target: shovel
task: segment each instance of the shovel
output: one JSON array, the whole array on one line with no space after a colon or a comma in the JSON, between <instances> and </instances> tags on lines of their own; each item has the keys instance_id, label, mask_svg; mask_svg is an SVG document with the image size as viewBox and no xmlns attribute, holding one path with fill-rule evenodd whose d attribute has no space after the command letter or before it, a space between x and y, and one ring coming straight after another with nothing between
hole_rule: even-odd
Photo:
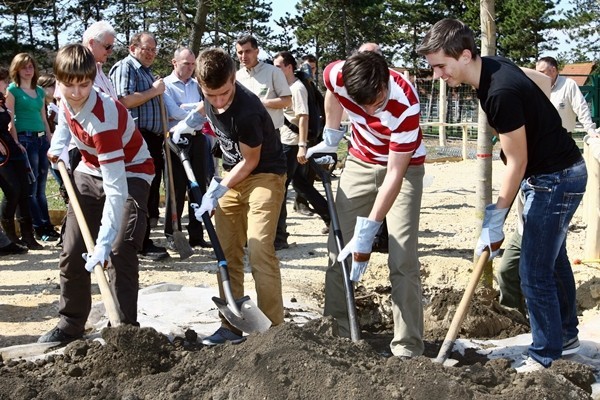
<instances>
[{"instance_id":1,"label":"shovel","mask_svg":"<svg viewBox=\"0 0 600 400\"><path fill-rule=\"evenodd\" d=\"M437 356L433 361L437 363L443 364L446 360L453 347L461 325L467 313L471 299L478 284L485 266L488 261L490 254L489 248L486 248L482 253L472 273L470 280L452 320L448 331Z\"/></svg>"},{"instance_id":2,"label":"shovel","mask_svg":"<svg viewBox=\"0 0 600 400\"><path fill-rule=\"evenodd\" d=\"M170 204L171 214L172 234L175 246L180 256L180 260L186 259L193 255L194 251L183 233L179 229L177 207L173 177L171 154L167 143L170 142L168 129L166 112L162 95L160 95L159 99L161 114L161 119L164 131L165 151L166 164L168 184L168 191Z\"/></svg>"},{"instance_id":3,"label":"shovel","mask_svg":"<svg viewBox=\"0 0 600 400\"><path fill-rule=\"evenodd\" d=\"M64 183L69 199L69 203L74 212L85 243L88 254L93 253L95 243L87 224L70 177L63 161L59 160L57 164L59 171ZM102 266L99 262L94 268L94 272L108 316L111 326L116 327L121 325L122 315L117 298L112 289L109 285Z\"/></svg>"},{"instance_id":4,"label":"shovel","mask_svg":"<svg viewBox=\"0 0 600 400\"><path fill-rule=\"evenodd\" d=\"M212 299L219 309L221 313L231 325L242 331L247 333L260 332L265 332L272 325L269 319L248 296L235 300L230 285L227 262L222 249L212 222L207 212L202 215L202 219L207 231L217 259L225 300L218 297L213 297ZM179 155L188 179L190 199L193 202L201 205L203 193L196 179L189 159L186 151L171 140L168 141L169 146Z\"/></svg>"},{"instance_id":5,"label":"shovel","mask_svg":"<svg viewBox=\"0 0 600 400\"><path fill-rule=\"evenodd\" d=\"M341 252L345 245L343 239L336 208L335 206L333 193L331 185L331 176L318 164L329 164L334 162L331 156L325 156L317 159L309 158L309 162L312 168L319 174L325 190L332 227L338 252ZM360 329L358 323L353 285L349 277L350 266L348 264L348 259L344 259L341 264L343 279L349 323L351 340L357 343L360 339Z\"/></svg>"}]
</instances>

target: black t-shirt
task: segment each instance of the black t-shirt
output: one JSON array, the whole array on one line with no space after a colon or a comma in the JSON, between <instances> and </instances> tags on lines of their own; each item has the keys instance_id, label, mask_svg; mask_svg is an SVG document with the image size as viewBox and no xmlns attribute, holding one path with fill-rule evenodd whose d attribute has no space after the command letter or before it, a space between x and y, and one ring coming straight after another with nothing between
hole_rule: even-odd
<instances>
[{"instance_id":1,"label":"black t-shirt","mask_svg":"<svg viewBox=\"0 0 600 400\"><path fill-rule=\"evenodd\" d=\"M284 174L287 169L279 134L275 129L271 118L259 98L236 81L234 99L226 111L221 114L215 114L211 106L206 108L206 113L211 126L217 137L222 151L223 168L229 170L243 159L240 149L239 142L252 148L262 145L259 163L252 173L267 173Z\"/></svg>"},{"instance_id":2,"label":"black t-shirt","mask_svg":"<svg viewBox=\"0 0 600 400\"><path fill-rule=\"evenodd\" d=\"M487 116L489 124L500 134L513 131L524 125L526 132L528 162L524 178L537 174L557 172L568 167L581 158L581 153L574 141L562 126L561 119L557 111L543 91L518 67L507 59L500 57L482 57L482 67L479 86L477 93L481 105Z\"/></svg>"}]
</instances>

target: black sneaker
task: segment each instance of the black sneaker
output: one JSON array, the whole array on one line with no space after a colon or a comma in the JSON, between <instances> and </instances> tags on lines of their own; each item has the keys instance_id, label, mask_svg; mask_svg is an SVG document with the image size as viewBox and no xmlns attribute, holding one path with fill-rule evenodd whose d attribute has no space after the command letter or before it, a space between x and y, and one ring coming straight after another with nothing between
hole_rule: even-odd
<instances>
[{"instance_id":1,"label":"black sneaker","mask_svg":"<svg viewBox=\"0 0 600 400\"><path fill-rule=\"evenodd\" d=\"M29 250L27 246L23 246L17 243L11 242L7 245L2 247L0 247L0 255L8 255L23 254L28 252L28 250Z\"/></svg>"},{"instance_id":2,"label":"black sneaker","mask_svg":"<svg viewBox=\"0 0 600 400\"><path fill-rule=\"evenodd\" d=\"M289 243L288 245L287 241L275 241L274 246L276 251L289 248Z\"/></svg>"},{"instance_id":3,"label":"black sneaker","mask_svg":"<svg viewBox=\"0 0 600 400\"><path fill-rule=\"evenodd\" d=\"M302 203L299 203L295 211L300 214L306 216L312 216L314 215L312 211L307 206Z\"/></svg>"},{"instance_id":4,"label":"black sneaker","mask_svg":"<svg viewBox=\"0 0 600 400\"><path fill-rule=\"evenodd\" d=\"M145 247L139 254L140 257L153 261L158 261L170 257L165 247L157 246L151 243Z\"/></svg>"},{"instance_id":5,"label":"black sneaker","mask_svg":"<svg viewBox=\"0 0 600 400\"><path fill-rule=\"evenodd\" d=\"M212 248L212 243L203 239L198 240L196 239L190 239L189 242L190 246L195 247L208 248Z\"/></svg>"},{"instance_id":6,"label":"black sneaker","mask_svg":"<svg viewBox=\"0 0 600 400\"><path fill-rule=\"evenodd\" d=\"M42 343L59 342L65 344L73 341L79 339L83 338L83 334L75 335L70 335L66 333L59 328L57 326L51 330L40 337L37 342Z\"/></svg>"},{"instance_id":7,"label":"black sneaker","mask_svg":"<svg viewBox=\"0 0 600 400\"><path fill-rule=\"evenodd\" d=\"M46 242L55 241L57 241L60 237L60 235L53 229L49 229L48 227L44 226L43 227L39 227L34 229L34 235L35 239Z\"/></svg>"},{"instance_id":8,"label":"black sneaker","mask_svg":"<svg viewBox=\"0 0 600 400\"><path fill-rule=\"evenodd\" d=\"M568 340L563 341L562 356L573 354L577 353L580 349L580 343L577 336L575 336L575 337Z\"/></svg>"}]
</instances>

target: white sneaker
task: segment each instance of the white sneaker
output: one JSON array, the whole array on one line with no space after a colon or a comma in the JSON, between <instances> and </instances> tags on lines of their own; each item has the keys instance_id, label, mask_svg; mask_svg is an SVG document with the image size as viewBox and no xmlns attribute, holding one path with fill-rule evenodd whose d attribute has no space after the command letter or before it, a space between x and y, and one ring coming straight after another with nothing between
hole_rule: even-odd
<instances>
[{"instance_id":1,"label":"white sneaker","mask_svg":"<svg viewBox=\"0 0 600 400\"><path fill-rule=\"evenodd\" d=\"M516 365L512 365L518 373L528 373L536 371L543 370L544 366L532 358L533 357L528 356L523 360ZM516 361L515 364L517 363Z\"/></svg>"}]
</instances>

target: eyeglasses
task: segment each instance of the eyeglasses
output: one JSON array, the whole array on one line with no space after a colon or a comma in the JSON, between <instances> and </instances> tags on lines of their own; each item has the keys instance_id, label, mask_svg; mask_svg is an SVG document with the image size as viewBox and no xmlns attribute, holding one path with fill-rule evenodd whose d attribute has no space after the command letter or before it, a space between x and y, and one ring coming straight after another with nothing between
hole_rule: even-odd
<instances>
[{"instance_id":1,"label":"eyeglasses","mask_svg":"<svg viewBox=\"0 0 600 400\"><path fill-rule=\"evenodd\" d=\"M113 49L114 48L114 44L105 44L101 43L101 46L107 51L109 51Z\"/></svg>"},{"instance_id":2,"label":"eyeglasses","mask_svg":"<svg viewBox=\"0 0 600 400\"><path fill-rule=\"evenodd\" d=\"M141 47L139 47L140 49L141 50L149 53L156 54L158 50L157 48Z\"/></svg>"}]
</instances>

